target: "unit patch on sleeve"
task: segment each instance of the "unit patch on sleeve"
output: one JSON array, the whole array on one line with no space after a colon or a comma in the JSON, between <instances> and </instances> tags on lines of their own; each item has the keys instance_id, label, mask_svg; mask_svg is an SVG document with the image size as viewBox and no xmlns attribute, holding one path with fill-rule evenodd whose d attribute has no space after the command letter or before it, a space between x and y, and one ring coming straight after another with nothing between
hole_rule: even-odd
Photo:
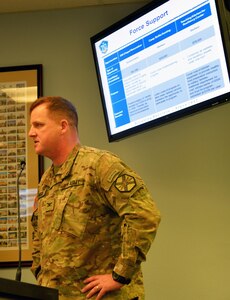
<instances>
[{"instance_id":1,"label":"unit patch on sleeve","mask_svg":"<svg viewBox=\"0 0 230 300\"><path fill-rule=\"evenodd\" d=\"M115 183L115 187L121 192L129 192L136 186L136 182L134 177L126 174L123 174L116 179Z\"/></svg>"}]
</instances>

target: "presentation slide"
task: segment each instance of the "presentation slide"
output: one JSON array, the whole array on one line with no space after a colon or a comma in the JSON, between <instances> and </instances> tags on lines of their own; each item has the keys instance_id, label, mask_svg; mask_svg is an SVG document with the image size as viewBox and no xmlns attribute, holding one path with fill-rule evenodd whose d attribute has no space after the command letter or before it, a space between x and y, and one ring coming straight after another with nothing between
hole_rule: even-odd
<instances>
[{"instance_id":1,"label":"presentation slide","mask_svg":"<svg viewBox=\"0 0 230 300\"><path fill-rule=\"evenodd\" d=\"M184 1L172 0L144 16L136 22L131 23L120 32L116 32L114 36L108 36L105 41L109 44L105 45L101 41L97 47L110 46L101 54L100 63L101 73L103 77L106 105L109 112L110 128L112 133L116 133L180 110L213 98L229 90L229 80L220 33L216 9L213 1Z\"/></svg>"}]
</instances>

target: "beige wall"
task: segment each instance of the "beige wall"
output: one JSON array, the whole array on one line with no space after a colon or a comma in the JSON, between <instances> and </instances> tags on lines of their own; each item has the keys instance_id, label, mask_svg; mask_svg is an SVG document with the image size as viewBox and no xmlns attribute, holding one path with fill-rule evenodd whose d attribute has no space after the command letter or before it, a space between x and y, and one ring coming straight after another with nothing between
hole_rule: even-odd
<instances>
[{"instance_id":1,"label":"beige wall","mask_svg":"<svg viewBox=\"0 0 230 300\"><path fill-rule=\"evenodd\" d=\"M149 253L147 261L144 265L146 300L230 300L229 280L230 276L230 183L230 140L229 136L230 122L230 103L145 132L114 143L108 143L97 84L89 37L135 9L139 5L129 5L103 6L59 11L0 15L0 66L36 64L43 64L44 78L44 95L60 95L72 100L77 106L80 118L80 133L82 143L110 150L118 154L143 177L152 193L162 213L163 218L156 240ZM15 270L0 269L0 277L15 279ZM34 282L28 269L23 269L22 281Z\"/></svg>"}]
</instances>

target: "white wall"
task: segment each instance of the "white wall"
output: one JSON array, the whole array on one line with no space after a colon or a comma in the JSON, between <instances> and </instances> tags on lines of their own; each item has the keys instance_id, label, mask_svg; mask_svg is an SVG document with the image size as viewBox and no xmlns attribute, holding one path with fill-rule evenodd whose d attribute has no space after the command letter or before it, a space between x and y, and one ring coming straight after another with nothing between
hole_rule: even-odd
<instances>
[{"instance_id":1,"label":"white wall","mask_svg":"<svg viewBox=\"0 0 230 300\"><path fill-rule=\"evenodd\" d=\"M162 220L156 240L151 249L144 267L146 294L146 300L230 300L229 284L230 272L230 220L229 216L230 206L230 155L230 141L229 137L230 121L230 105L227 104L145 132L114 143L108 143L89 39L92 35L134 10L138 4L102 6L59 11L0 15L0 66L15 66L42 63L44 73L44 95L60 95L73 101L78 109L80 120L80 133L82 143L110 150L118 154L143 177L152 193L162 213ZM15 269L0 269L0 277L15 279ZM33 282L33 278L28 269L24 269L22 277L22 281Z\"/></svg>"}]
</instances>

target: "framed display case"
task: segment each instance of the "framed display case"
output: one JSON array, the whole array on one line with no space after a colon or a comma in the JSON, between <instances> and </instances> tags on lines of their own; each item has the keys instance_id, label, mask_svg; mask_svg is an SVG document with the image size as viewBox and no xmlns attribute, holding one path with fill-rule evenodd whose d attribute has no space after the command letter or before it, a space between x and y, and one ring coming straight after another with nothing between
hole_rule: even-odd
<instances>
[{"instance_id":1,"label":"framed display case","mask_svg":"<svg viewBox=\"0 0 230 300\"><path fill-rule=\"evenodd\" d=\"M34 151L32 141L28 136L28 132L30 127L29 114L30 104L40 96L42 95L42 65L25 65L27 66L3 67L0 68L0 266L3 267L17 266L20 257L22 266L29 265L32 259L31 252L32 238L31 215L32 217L34 199L38 183L43 171L43 158L38 156Z\"/></svg>"}]
</instances>

